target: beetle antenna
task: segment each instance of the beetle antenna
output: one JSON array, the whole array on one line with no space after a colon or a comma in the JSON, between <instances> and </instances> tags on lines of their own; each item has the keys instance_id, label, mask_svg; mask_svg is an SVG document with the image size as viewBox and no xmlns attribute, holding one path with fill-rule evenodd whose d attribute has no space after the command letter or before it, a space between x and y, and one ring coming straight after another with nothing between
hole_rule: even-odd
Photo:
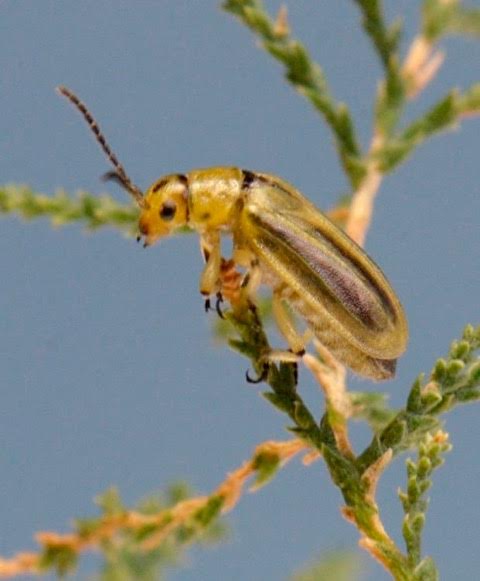
<instances>
[{"instance_id":1,"label":"beetle antenna","mask_svg":"<svg viewBox=\"0 0 480 581\"><path fill-rule=\"evenodd\" d=\"M89 126L101 148L116 170L106 173L103 179L111 179L121 184L130 194L141 208L145 208L145 200L142 192L130 179L121 163L120 163L107 142L98 124L84 103L70 90L64 86L60 86L55 89L59 94L67 98L76 108L81 114Z\"/></svg>"}]
</instances>

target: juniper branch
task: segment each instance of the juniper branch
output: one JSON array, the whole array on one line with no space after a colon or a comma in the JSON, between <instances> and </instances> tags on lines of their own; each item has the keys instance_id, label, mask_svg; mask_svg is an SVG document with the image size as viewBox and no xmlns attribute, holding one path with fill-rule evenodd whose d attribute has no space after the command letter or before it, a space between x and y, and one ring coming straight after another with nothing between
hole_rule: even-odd
<instances>
[{"instance_id":1,"label":"juniper branch","mask_svg":"<svg viewBox=\"0 0 480 581\"><path fill-rule=\"evenodd\" d=\"M428 507L428 500L426 495L432 484L431 478L434 470L440 467L444 461L442 456L451 450L451 446L448 440L448 434L442 431L438 431L433 435L428 433L418 447L418 458L416 462L407 458L407 487L405 491L400 490L399 495L405 514L402 530L406 545L409 562L411 567L421 579L435 579L439 576L433 561L428 557L422 559L421 545L422 533L425 522L425 514ZM423 578L418 574L423 573Z\"/></svg>"},{"instance_id":2,"label":"juniper branch","mask_svg":"<svg viewBox=\"0 0 480 581\"><path fill-rule=\"evenodd\" d=\"M55 571L60 575L71 572L81 554L101 547L103 552L112 557L112 550L116 555L128 549L131 564L134 557L144 559L143 568L154 565L159 566L171 559L172 553L196 540L217 540L219 535L218 518L220 514L231 510L239 501L246 483L253 478L252 489L257 489L271 479L278 469L306 448L305 442L296 439L284 442L267 441L257 446L251 458L239 468L229 474L225 480L208 496L188 497L184 486L171 488L164 499L142 502L136 509L129 509L123 503L116 489L112 488L96 499L102 513L97 517L75 520L73 532L66 534L47 532L38 533L36 537L41 546L41 551L20 553L9 559L0 558L0 577L4 578L27 574L43 574L49 571ZM138 578L131 570L127 578Z\"/></svg>"},{"instance_id":3,"label":"juniper branch","mask_svg":"<svg viewBox=\"0 0 480 581\"><path fill-rule=\"evenodd\" d=\"M321 452L325 438L333 441L333 435L329 432L325 434L297 391L297 363L281 363L277 365L267 361L265 357L271 350L263 324L256 307L249 302L247 297L242 293L237 300L231 300L232 310L226 313L226 318L233 326L240 338L230 338L229 343L232 348L249 358L259 377L264 379L272 389L263 393L264 397L279 410L287 414L295 424L289 430Z\"/></svg>"},{"instance_id":4,"label":"juniper branch","mask_svg":"<svg viewBox=\"0 0 480 581\"><path fill-rule=\"evenodd\" d=\"M354 0L362 12L362 23L366 32L370 37L387 75L389 74L393 67L398 66L397 51L400 38L401 28L400 21L388 28L385 22L381 0Z\"/></svg>"},{"instance_id":5,"label":"juniper branch","mask_svg":"<svg viewBox=\"0 0 480 581\"><path fill-rule=\"evenodd\" d=\"M469 9L458 6L456 13L450 22L447 31L450 34L465 36L469 36L478 39L480 38L480 9L474 8Z\"/></svg>"},{"instance_id":6,"label":"juniper branch","mask_svg":"<svg viewBox=\"0 0 480 581\"><path fill-rule=\"evenodd\" d=\"M442 36L453 35L470 36L474 38L480 38L480 9L476 8L465 8L458 0L446 2L443 0L424 0L422 8L422 31L426 38L433 42L439 40Z\"/></svg>"},{"instance_id":7,"label":"juniper branch","mask_svg":"<svg viewBox=\"0 0 480 581\"><path fill-rule=\"evenodd\" d=\"M129 235L136 235L139 211L138 207L128 204L120 204L108 195L97 196L80 191L76 197L69 196L63 191L59 191L53 197L37 193L27 186L6 185L0 187L0 214L7 214L18 215L27 220L44 217L48 217L54 226L61 226L75 222L83 222L88 229L94 230L108 226L114 227Z\"/></svg>"},{"instance_id":8,"label":"juniper branch","mask_svg":"<svg viewBox=\"0 0 480 581\"><path fill-rule=\"evenodd\" d=\"M269 17L260 0L228 0L223 3L223 8L234 15L260 38L263 48L285 66L287 80L294 85L297 90L309 100L316 110L321 113L332 132L343 167L353 187L357 186L365 171L361 159L361 153L352 119L346 106L341 103L336 103L332 97L322 68L313 60L304 46L284 29L278 30L273 20Z\"/></svg>"},{"instance_id":9,"label":"juniper branch","mask_svg":"<svg viewBox=\"0 0 480 581\"><path fill-rule=\"evenodd\" d=\"M425 382L423 374L419 376L412 385L405 408L399 411L386 427L374 437L371 443L357 458L357 467L362 473L382 456L388 449L392 449L394 456L414 446L418 446L426 434L436 431L440 428L439 416L460 404L480 400L480 326L475 328L470 325L465 328L461 340L453 342L447 357L439 359L431 371L429 381Z\"/></svg>"},{"instance_id":10,"label":"juniper branch","mask_svg":"<svg viewBox=\"0 0 480 581\"><path fill-rule=\"evenodd\" d=\"M382 172L386 173L391 171L409 156L419 146L429 138L438 133L455 127L465 117L480 114L480 83L477 83L462 94L457 90L453 90L435 104L422 116L408 125L400 134L387 141L384 146L377 151L376 156Z\"/></svg>"}]
</instances>

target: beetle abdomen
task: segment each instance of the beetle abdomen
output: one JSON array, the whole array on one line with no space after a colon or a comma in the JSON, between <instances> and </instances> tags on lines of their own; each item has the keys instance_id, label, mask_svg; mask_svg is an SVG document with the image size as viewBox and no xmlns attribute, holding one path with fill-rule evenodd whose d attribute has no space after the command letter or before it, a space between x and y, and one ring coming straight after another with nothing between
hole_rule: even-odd
<instances>
[{"instance_id":1,"label":"beetle abdomen","mask_svg":"<svg viewBox=\"0 0 480 581\"><path fill-rule=\"evenodd\" d=\"M353 344L347 342L338 332L338 327L332 323L330 319L321 316L318 312L314 312L304 300L294 291L290 287L282 286L280 292L281 297L289 303L292 307L306 322L309 329L313 332L315 336L332 354L338 361L359 375L379 381L390 379L395 375L397 359L386 359L376 358L368 355Z\"/></svg>"}]
</instances>

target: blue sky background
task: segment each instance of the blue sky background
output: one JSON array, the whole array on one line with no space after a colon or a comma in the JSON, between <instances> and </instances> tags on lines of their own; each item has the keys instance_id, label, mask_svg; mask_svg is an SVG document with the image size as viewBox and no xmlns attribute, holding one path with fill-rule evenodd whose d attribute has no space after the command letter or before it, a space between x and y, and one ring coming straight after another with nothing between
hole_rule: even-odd
<instances>
[{"instance_id":1,"label":"blue sky background","mask_svg":"<svg viewBox=\"0 0 480 581\"><path fill-rule=\"evenodd\" d=\"M45 220L25 225L14 217L0 220L0 381L2 397L0 416L0 555L35 547L32 534L39 529L67 531L71 517L93 515L92 497L115 483L129 504L177 479L186 479L201 493L209 492L263 440L287 438L287 421L259 396L260 389L244 384L247 361L214 342L197 288L201 264L196 236L174 238L147 251L112 230L90 235L77 226L53 230ZM218 8L218 1L104 1L0 0L0 182L25 183L48 194L59 188L110 193L125 201L119 189L98 180L109 167L78 115L53 92L58 83L72 87L88 104L133 180L145 188L162 174L215 165L234 165L274 173L293 183L321 208L329 208L347 188L326 129L312 110L282 79L281 68L256 47L251 34ZM479 120L471 120L451 133L434 139L384 182L366 247L387 274L406 308L411 328L411 342L394 381L380 387L390 392L393 405L402 405L412 379L442 355L467 322L478 323L480 239ZM265 490L244 497L229 519L233 530L229 541L218 549L192 550L184 567L171 573L174 580L281 579L327 549L357 546L357 532L339 516L340 497L320 461L307 469L295 460ZM478 483L480 479L478 404L451 412L445 423L455 448L436 475L425 535L425 551L436 559L444 579L472 579L480 567ZM371 105L380 68L359 26L359 14L352 2L317 2L289 1L291 27L324 66L333 94L350 105L365 145L369 140ZM480 44L453 38L446 43L448 61L429 90L409 112L411 119L454 85L464 89L479 78ZM401 511L395 490L406 481L402 458L389 469L380 486L379 499L387 528L399 540ZM388 16L404 15L408 39L416 30L419 2L387 1ZM302 369L300 391L318 410L321 405L317 386ZM388 578L378 565L369 562L366 578L381 581ZM369 441L367 431L356 430L358 450ZM351 380L352 388L375 389L371 383ZM279 2L266 3L276 11Z\"/></svg>"}]
</instances>

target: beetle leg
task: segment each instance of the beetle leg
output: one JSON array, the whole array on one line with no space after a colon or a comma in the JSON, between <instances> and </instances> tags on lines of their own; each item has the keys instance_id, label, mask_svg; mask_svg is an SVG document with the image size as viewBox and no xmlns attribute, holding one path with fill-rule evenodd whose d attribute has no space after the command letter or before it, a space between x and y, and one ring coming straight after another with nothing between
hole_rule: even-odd
<instances>
[{"instance_id":1,"label":"beetle leg","mask_svg":"<svg viewBox=\"0 0 480 581\"><path fill-rule=\"evenodd\" d=\"M200 279L200 291L203 296L206 297L205 308L208 311L210 307L209 295L219 292L219 280L221 261L221 256L220 235L216 232L202 235L200 241L201 251L206 263Z\"/></svg>"},{"instance_id":2,"label":"beetle leg","mask_svg":"<svg viewBox=\"0 0 480 581\"><path fill-rule=\"evenodd\" d=\"M286 340L292 353L291 354L302 356L305 352L305 338L300 335L289 312L286 308L279 291L275 290L273 294L272 305L272 312L280 332Z\"/></svg>"},{"instance_id":3,"label":"beetle leg","mask_svg":"<svg viewBox=\"0 0 480 581\"><path fill-rule=\"evenodd\" d=\"M220 309L220 304L225 299L231 304L238 303L241 298L242 290L241 285L244 275L236 270L236 262L232 259L227 260L222 258L220 269L220 293L217 293L217 300L216 304L217 310Z\"/></svg>"},{"instance_id":4,"label":"beetle leg","mask_svg":"<svg viewBox=\"0 0 480 581\"><path fill-rule=\"evenodd\" d=\"M295 353L291 350L272 349L264 355L265 360L270 362L289 363L298 363L304 354L304 350L298 353Z\"/></svg>"},{"instance_id":5,"label":"beetle leg","mask_svg":"<svg viewBox=\"0 0 480 581\"><path fill-rule=\"evenodd\" d=\"M241 285L243 290L252 303L256 305L256 299L257 291L261 283L262 278L262 274L261 270L259 266L258 260L253 259L250 264L247 272Z\"/></svg>"}]
</instances>

